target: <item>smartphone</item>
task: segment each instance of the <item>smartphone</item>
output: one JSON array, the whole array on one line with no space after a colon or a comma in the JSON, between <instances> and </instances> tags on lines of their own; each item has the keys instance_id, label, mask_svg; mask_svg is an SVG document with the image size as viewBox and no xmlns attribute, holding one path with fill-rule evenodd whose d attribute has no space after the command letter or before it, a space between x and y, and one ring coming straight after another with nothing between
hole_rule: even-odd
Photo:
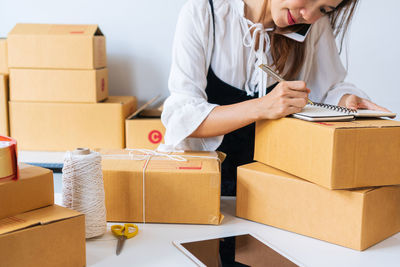
<instances>
[{"instance_id":1,"label":"smartphone","mask_svg":"<svg viewBox=\"0 0 400 267\"><path fill-rule=\"evenodd\" d=\"M309 32L310 32L311 28L311 24L304 24L302 28L299 31L295 32L282 34L285 36L292 39L297 41L300 42L304 42L305 39Z\"/></svg>"}]
</instances>

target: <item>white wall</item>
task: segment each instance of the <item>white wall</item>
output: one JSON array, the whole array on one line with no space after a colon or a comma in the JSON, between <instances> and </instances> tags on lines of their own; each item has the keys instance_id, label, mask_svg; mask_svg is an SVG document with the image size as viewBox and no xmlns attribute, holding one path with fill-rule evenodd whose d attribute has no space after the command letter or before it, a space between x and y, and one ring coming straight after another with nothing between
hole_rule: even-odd
<instances>
[{"instance_id":1,"label":"white wall","mask_svg":"<svg viewBox=\"0 0 400 267\"><path fill-rule=\"evenodd\" d=\"M42 0L3 0L0 10L0 36L5 36L16 22L61 23L92 23L99 24L107 39L108 64L110 79L110 92L114 95L136 95L141 102L149 99L158 92L168 96L167 83L169 71L171 46L177 17L180 8L186 0L115 0L111 1L101 0L70 0L66 1ZM349 72L348 81L353 82L368 93L374 101L400 114L400 88L398 84L400 55L399 50L400 37L399 33L400 25L400 1L392 0L379 1L367 0L361 0L360 6L354 20L349 37Z\"/></svg>"}]
</instances>

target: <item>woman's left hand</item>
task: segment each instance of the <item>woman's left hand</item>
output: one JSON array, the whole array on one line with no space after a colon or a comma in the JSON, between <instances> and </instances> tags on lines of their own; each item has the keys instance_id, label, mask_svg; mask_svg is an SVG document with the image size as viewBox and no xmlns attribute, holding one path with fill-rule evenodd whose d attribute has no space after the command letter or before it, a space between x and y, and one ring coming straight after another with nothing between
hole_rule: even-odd
<instances>
[{"instance_id":1,"label":"woman's left hand","mask_svg":"<svg viewBox=\"0 0 400 267\"><path fill-rule=\"evenodd\" d=\"M355 95L345 94L347 95L343 95L338 105L341 106L352 109L362 109L377 110L386 112L390 112L389 110L374 103L369 100L362 98L359 97Z\"/></svg>"}]
</instances>

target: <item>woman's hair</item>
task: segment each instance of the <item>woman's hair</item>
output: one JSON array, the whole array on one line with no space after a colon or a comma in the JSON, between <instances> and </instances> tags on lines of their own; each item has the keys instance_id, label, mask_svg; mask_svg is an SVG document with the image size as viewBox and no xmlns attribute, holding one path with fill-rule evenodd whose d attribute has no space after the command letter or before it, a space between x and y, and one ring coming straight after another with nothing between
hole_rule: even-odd
<instances>
[{"instance_id":1,"label":"woman's hair","mask_svg":"<svg viewBox=\"0 0 400 267\"><path fill-rule=\"evenodd\" d=\"M286 37L281 33L294 32L300 30L303 25L294 25L281 29L277 29L271 33L270 37L271 41L271 53L273 60L273 65L277 71L287 79L294 79L298 74L303 64L305 57L305 42L299 42ZM335 37L339 37L340 41L340 51L341 51L344 38L358 3L358 0L343 0L334 11L328 14ZM267 6L268 0L264 0L263 9L264 11L259 20L261 23L265 17L265 13ZM291 63L290 66L286 66L287 61Z\"/></svg>"}]
</instances>

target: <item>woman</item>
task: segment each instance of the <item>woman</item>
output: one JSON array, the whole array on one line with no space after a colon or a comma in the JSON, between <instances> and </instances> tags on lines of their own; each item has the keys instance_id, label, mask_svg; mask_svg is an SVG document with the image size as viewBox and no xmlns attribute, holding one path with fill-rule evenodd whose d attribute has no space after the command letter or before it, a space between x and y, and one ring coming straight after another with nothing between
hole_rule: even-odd
<instances>
[{"instance_id":1,"label":"woman","mask_svg":"<svg viewBox=\"0 0 400 267\"><path fill-rule=\"evenodd\" d=\"M164 104L162 121L166 128L165 146L160 149L189 150L220 150L228 155L222 166L222 195L234 195L236 191L236 166L252 162L254 141L254 122L261 119L277 119L299 111L306 105L308 97L312 101L344 106L352 109L361 108L387 110L369 101L367 95L353 85L345 82L346 72L342 65L337 51L334 34L341 34L342 38L352 17L358 0L189 0L180 13L175 36L169 86L171 94ZM274 80L257 67L261 64L272 65L288 81L276 84ZM313 24L305 42L298 42L287 37L285 33L298 31L305 24Z\"/></svg>"}]
</instances>

